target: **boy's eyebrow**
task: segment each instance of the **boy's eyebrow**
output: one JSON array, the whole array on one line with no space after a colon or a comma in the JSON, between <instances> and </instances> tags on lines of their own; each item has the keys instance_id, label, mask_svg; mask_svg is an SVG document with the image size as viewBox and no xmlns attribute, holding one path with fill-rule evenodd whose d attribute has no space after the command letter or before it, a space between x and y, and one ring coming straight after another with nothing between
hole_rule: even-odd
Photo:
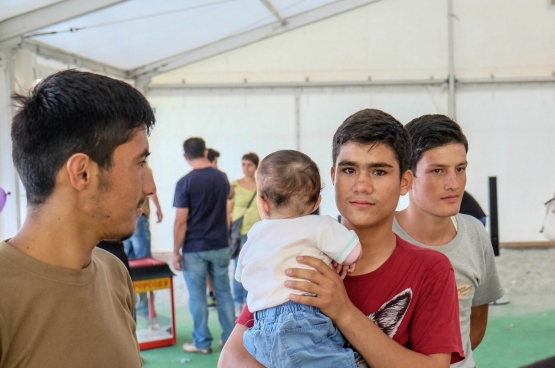
<instances>
[{"instance_id":1,"label":"boy's eyebrow","mask_svg":"<svg viewBox=\"0 0 555 368\"><path fill-rule=\"evenodd\" d=\"M352 166L357 167L360 165L357 162L345 160L340 162L336 165L341 166Z\"/></svg>"},{"instance_id":2,"label":"boy's eyebrow","mask_svg":"<svg viewBox=\"0 0 555 368\"><path fill-rule=\"evenodd\" d=\"M430 167L441 168L445 168L449 167L449 165L441 164L431 164L427 166ZM466 161L459 163L454 166L457 166L466 165L469 163Z\"/></svg>"},{"instance_id":3,"label":"boy's eyebrow","mask_svg":"<svg viewBox=\"0 0 555 368\"><path fill-rule=\"evenodd\" d=\"M394 168L394 166L388 163L384 162L380 162L376 163L372 163L367 165L368 168Z\"/></svg>"},{"instance_id":4,"label":"boy's eyebrow","mask_svg":"<svg viewBox=\"0 0 555 368\"><path fill-rule=\"evenodd\" d=\"M366 167L370 169L375 168L394 168L394 166L388 163L384 162L375 162L377 163L372 163L365 165ZM345 160L338 163L338 166L346 166L359 167L360 165L359 163L352 161Z\"/></svg>"},{"instance_id":5,"label":"boy's eyebrow","mask_svg":"<svg viewBox=\"0 0 555 368\"><path fill-rule=\"evenodd\" d=\"M142 153L136 156L136 159L146 158L147 157L151 154L148 150L149 149L145 149Z\"/></svg>"}]
</instances>

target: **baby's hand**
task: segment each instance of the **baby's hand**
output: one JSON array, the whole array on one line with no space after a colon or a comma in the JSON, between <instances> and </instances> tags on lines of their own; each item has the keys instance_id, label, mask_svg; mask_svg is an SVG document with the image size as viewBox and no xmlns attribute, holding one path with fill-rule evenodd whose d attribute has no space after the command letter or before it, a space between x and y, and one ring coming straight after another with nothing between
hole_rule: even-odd
<instances>
[{"instance_id":1,"label":"baby's hand","mask_svg":"<svg viewBox=\"0 0 555 368\"><path fill-rule=\"evenodd\" d=\"M341 278L342 279L344 279L347 274L353 272L355 269L355 264L347 265L338 264L337 262L333 261L332 260L332 265L333 267Z\"/></svg>"}]
</instances>

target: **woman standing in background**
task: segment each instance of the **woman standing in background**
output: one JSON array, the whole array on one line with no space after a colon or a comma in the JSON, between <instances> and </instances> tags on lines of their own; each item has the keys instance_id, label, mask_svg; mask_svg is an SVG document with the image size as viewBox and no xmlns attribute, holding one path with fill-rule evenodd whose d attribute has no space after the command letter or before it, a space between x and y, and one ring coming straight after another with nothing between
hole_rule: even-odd
<instances>
[{"instance_id":1,"label":"woman standing in background","mask_svg":"<svg viewBox=\"0 0 555 368\"><path fill-rule=\"evenodd\" d=\"M244 216L240 232L241 238L241 248L247 240L247 234L251 227L257 222L261 220L258 211L256 197L256 188L255 173L259 163L259 158L257 154L251 152L246 154L242 158L242 168L244 175L242 179L235 180L230 183L231 187L234 188L235 194L232 200L231 211L231 220L232 222ZM238 316L242 311L246 303L247 292L239 282L233 279L233 295L235 307L235 315ZM238 257L234 258L235 270L237 267Z\"/></svg>"}]
</instances>

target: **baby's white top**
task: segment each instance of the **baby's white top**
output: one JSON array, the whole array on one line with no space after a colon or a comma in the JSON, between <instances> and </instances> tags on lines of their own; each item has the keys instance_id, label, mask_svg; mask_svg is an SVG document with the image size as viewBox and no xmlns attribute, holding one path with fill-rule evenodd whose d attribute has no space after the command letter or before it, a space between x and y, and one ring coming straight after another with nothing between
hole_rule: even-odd
<instances>
[{"instance_id":1,"label":"baby's white top","mask_svg":"<svg viewBox=\"0 0 555 368\"><path fill-rule=\"evenodd\" d=\"M255 224L248 233L248 240L244 245L239 256L235 277L248 292L247 303L250 311L254 312L276 306L287 302L291 293L304 294L302 292L286 288L283 283L291 277L285 276L285 269L290 268L311 268L297 262L296 257L302 255L315 257L323 260L329 265L332 259L341 264L359 242L358 238L354 231L347 229L330 216L309 215L291 219L265 219Z\"/></svg>"}]
</instances>

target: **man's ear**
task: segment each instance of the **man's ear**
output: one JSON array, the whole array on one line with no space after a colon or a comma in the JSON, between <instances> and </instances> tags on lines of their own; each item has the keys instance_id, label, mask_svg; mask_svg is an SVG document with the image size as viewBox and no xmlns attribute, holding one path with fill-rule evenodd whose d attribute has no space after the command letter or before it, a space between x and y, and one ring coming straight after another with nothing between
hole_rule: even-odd
<instances>
[{"instance_id":1,"label":"man's ear","mask_svg":"<svg viewBox=\"0 0 555 368\"><path fill-rule=\"evenodd\" d=\"M407 170L402 176L401 179L401 184L400 193L403 197L410 189L412 189L413 178L414 178L413 174L411 170Z\"/></svg>"},{"instance_id":2,"label":"man's ear","mask_svg":"<svg viewBox=\"0 0 555 368\"><path fill-rule=\"evenodd\" d=\"M80 191L85 190L92 180L94 176L98 174L98 165L93 161L92 161L88 155L82 153L78 153L71 156L68 160L66 164L66 168L69 180L71 184L76 190Z\"/></svg>"},{"instance_id":3,"label":"man's ear","mask_svg":"<svg viewBox=\"0 0 555 368\"><path fill-rule=\"evenodd\" d=\"M330 171L332 182L335 186L335 166L332 166Z\"/></svg>"}]
</instances>

